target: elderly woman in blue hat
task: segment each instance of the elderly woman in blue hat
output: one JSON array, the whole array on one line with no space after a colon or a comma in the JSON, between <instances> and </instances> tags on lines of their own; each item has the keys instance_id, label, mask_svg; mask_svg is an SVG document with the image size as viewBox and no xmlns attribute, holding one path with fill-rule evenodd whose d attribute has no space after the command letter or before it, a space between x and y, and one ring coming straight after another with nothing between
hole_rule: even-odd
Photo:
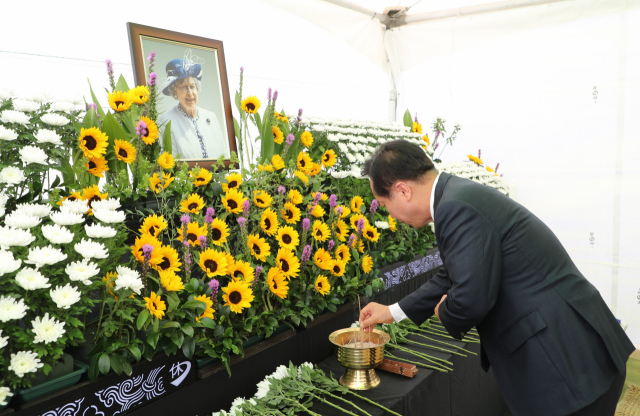
<instances>
[{"instance_id":1,"label":"elderly woman in blue hat","mask_svg":"<svg viewBox=\"0 0 640 416\"><path fill-rule=\"evenodd\" d=\"M216 159L223 154L229 156L228 147L216 115L212 112L197 106L199 94L201 90L202 67L200 63L196 63L188 59L174 59L166 65L167 78L163 86L163 94L172 97L178 101L176 105L159 116L158 120L162 125L171 120L172 152L175 156L180 154L182 159Z\"/></svg>"}]
</instances>

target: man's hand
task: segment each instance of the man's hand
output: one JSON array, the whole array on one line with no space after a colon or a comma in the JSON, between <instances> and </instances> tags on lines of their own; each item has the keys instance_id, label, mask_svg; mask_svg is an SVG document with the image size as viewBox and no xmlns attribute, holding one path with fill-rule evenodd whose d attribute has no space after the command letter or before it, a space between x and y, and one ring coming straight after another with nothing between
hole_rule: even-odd
<instances>
[{"instance_id":1,"label":"man's hand","mask_svg":"<svg viewBox=\"0 0 640 416\"><path fill-rule=\"evenodd\" d=\"M388 306L379 304L374 302L371 302L361 310L359 321L360 329L371 333L377 323L391 323L395 321L390 311Z\"/></svg>"},{"instance_id":2,"label":"man's hand","mask_svg":"<svg viewBox=\"0 0 640 416\"><path fill-rule=\"evenodd\" d=\"M439 308L440 306L444 301L447 297L446 293L445 295L443 295L440 301L436 306L434 311L437 318L441 321L440 319L439 312Z\"/></svg>"}]
</instances>

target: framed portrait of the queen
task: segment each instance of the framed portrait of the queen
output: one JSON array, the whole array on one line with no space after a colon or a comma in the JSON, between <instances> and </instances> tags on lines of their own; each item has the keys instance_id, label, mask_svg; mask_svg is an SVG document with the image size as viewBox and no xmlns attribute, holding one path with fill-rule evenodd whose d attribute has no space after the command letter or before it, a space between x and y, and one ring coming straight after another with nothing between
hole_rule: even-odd
<instances>
[{"instance_id":1,"label":"framed portrait of the queen","mask_svg":"<svg viewBox=\"0 0 640 416\"><path fill-rule=\"evenodd\" d=\"M189 162L191 166L197 164L202 167L209 167L211 163L223 157L226 167L230 165L229 159L232 151L236 151L236 145L223 46L221 41L136 24L127 23L136 85L145 85L149 75L146 59L151 52L155 52L155 71L158 93L158 124L162 135L165 128L170 128L172 152L174 158Z\"/></svg>"}]
</instances>

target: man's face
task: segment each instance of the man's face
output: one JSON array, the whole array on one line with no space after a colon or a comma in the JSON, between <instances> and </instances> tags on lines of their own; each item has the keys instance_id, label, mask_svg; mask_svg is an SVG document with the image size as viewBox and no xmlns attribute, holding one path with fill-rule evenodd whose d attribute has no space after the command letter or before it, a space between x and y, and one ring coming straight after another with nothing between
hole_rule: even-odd
<instances>
[{"instance_id":1,"label":"man's face","mask_svg":"<svg viewBox=\"0 0 640 416\"><path fill-rule=\"evenodd\" d=\"M376 199L382 207L386 208L390 215L394 218L403 223L411 226L415 228L421 228L428 224L428 220L430 207L428 205L424 207L419 204L413 189L412 182L408 181L394 184L390 192L389 197L378 196L373 188L373 184L370 179L370 185L373 193Z\"/></svg>"}]
</instances>

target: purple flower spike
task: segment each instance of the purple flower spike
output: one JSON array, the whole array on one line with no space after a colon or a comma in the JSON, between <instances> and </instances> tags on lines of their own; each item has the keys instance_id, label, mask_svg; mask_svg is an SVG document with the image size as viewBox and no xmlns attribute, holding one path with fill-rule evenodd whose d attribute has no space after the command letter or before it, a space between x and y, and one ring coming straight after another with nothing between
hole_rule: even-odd
<instances>
[{"instance_id":1,"label":"purple flower spike","mask_svg":"<svg viewBox=\"0 0 640 416\"><path fill-rule=\"evenodd\" d=\"M315 197L314 195L314 200L316 204L321 200L322 194L321 192L316 192Z\"/></svg>"},{"instance_id":2,"label":"purple flower spike","mask_svg":"<svg viewBox=\"0 0 640 416\"><path fill-rule=\"evenodd\" d=\"M330 240L328 244L328 250L330 251L334 248L335 244L335 241L334 240Z\"/></svg>"},{"instance_id":3,"label":"purple flower spike","mask_svg":"<svg viewBox=\"0 0 640 416\"><path fill-rule=\"evenodd\" d=\"M438 130L437 129L435 139L437 139L441 133L441 132L442 131Z\"/></svg>"},{"instance_id":4,"label":"purple flower spike","mask_svg":"<svg viewBox=\"0 0 640 416\"><path fill-rule=\"evenodd\" d=\"M185 247L187 247L188 249L189 245L189 241L188 239L184 239L183 243Z\"/></svg>"},{"instance_id":5,"label":"purple flower spike","mask_svg":"<svg viewBox=\"0 0 640 416\"><path fill-rule=\"evenodd\" d=\"M244 69L241 65L240 70L240 72L243 73L244 71Z\"/></svg>"},{"instance_id":6,"label":"purple flower spike","mask_svg":"<svg viewBox=\"0 0 640 416\"><path fill-rule=\"evenodd\" d=\"M290 146L291 145L292 145L295 140L295 136L292 134L288 134L286 138L286 144Z\"/></svg>"},{"instance_id":7,"label":"purple flower spike","mask_svg":"<svg viewBox=\"0 0 640 416\"><path fill-rule=\"evenodd\" d=\"M310 245L306 245L303 250L302 257L301 255L301 260L302 262L306 262L310 261L311 255L311 247Z\"/></svg>"},{"instance_id":8,"label":"purple flower spike","mask_svg":"<svg viewBox=\"0 0 640 416\"><path fill-rule=\"evenodd\" d=\"M353 234L351 234L348 243L349 248L350 247L352 247L355 241L356 236Z\"/></svg>"},{"instance_id":9,"label":"purple flower spike","mask_svg":"<svg viewBox=\"0 0 640 416\"><path fill-rule=\"evenodd\" d=\"M107 71L109 76L113 76L114 72L112 61L109 59L106 60Z\"/></svg>"},{"instance_id":10,"label":"purple flower spike","mask_svg":"<svg viewBox=\"0 0 640 416\"><path fill-rule=\"evenodd\" d=\"M139 120L136 126L136 132L140 137L147 136L148 134L148 128L146 122L142 120Z\"/></svg>"},{"instance_id":11,"label":"purple flower spike","mask_svg":"<svg viewBox=\"0 0 640 416\"><path fill-rule=\"evenodd\" d=\"M496 174L498 170L498 169L500 165L500 164L499 162L496 166L495 171Z\"/></svg>"},{"instance_id":12,"label":"purple flower spike","mask_svg":"<svg viewBox=\"0 0 640 416\"><path fill-rule=\"evenodd\" d=\"M335 208L335 207L337 204L337 195L333 194L329 197L329 204L331 208Z\"/></svg>"},{"instance_id":13,"label":"purple flower spike","mask_svg":"<svg viewBox=\"0 0 640 416\"><path fill-rule=\"evenodd\" d=\"M269 101L271 100L272 96L272 89L270 88L268 88L268 94L267 96Z\"/></svg>"},{"instance_id":14,"label":"purple flower spike","mask_svg":"<svg viewBox=\"0 0 640 416\"><path fill-rule=\"evenodd\" d=\"M357 223L357 231L361 234L364 228L365 223L364 218L360 218Z\"/></svg>"},{"instance_id":15,"label":"purple flower spike","mask_svg":"<svg viewBox=\"0 0 640 416\"><path fill-rule=\"evenodd\" d=\"M156 53L152 51L149 55L147 59L149 63L153 63L155 61Z\"/></svg>"},{"instance_id":16,"label":"purple flower spike","mask_svg":"<svg viewBox=\"0 0 640 416\"><path fill-rule=\"evenodd\" d=\"M373 214L375 214L379 206L379 204L377 200L375 199L373 199L370 208L370 212Z\"/></svg>"},{"instance_id":17,"label":"purple flower spike","mask_svg":"<svg viewBox=\"0 0 640 416\"><path fill-rule=\"evenodd\" d=\"M154 249L154 246L150 244L144 244L142 247L143 254L146 256L150 256Z\"/></svg>"},{"instance_id":18,"label":"purple flower spike","mask_svg":"<svg viewBox=\"0 0 640 416\"><path fill-rule=\"evenodd\" d=\"M310 219L306 218L304 218L302 223L303 229L304 231L308 231L310 227Z\"/></svg>"},{"instance_id":19,"label":"purple flower spike","mask_svg":"<svg viewBox=\"0 0 640 416\"><path fill-rule=\"evenodd\" d=\"M151 72L149 76L149 85L151 86L155 86L157 82L157 76L155 72Z\"/></svg>"},{"instance_id":20,"label":"purple flower spike","mask_svg":"<svg viewBox=\"0 0 640 416\"><path fill-rule=\"evenodd\" d=\"M189 214L183 214L180 219L182 224L184 225L188 225L190 222L190 218Z\"/></svg>"},{"instance_id":21,"label":"purple flower spike","mask_svg":"<svg viewBox=\"0 0 640 416\"><path fill-rule=\"evenodd\" d=\"M479 149L478 156L479 159L481 159L481 149Z\"/></svg>"},{"instance_id":22,"label":"purple flower spike","mask_svg":"<svg viewBox=\"0 0 640 416\"><path fill-rule=\"evenodd\" d=\"M245 216L248 216L250 207L251 204L249 200L245 200L243 204L243 212Z\"/></svg>"},{"instance_id":23,"label":"purple flower spike","mask_svg":"<svg viewBox=\"0 0 640 416\"><path fill-rule=\"evenodd\" d=\"M257 280L259 279L261 275L263 270L262 266L257 266L255 269L255 275L254 279Z\"/></svg>"},{"instance_id":24,"label":"purple flower spike","mask_svg":"<svg viewBox=\"0 0 640 416\"><path fill-rule=\"evenodd\" d=\"M439 145L439 143L436 143L433 149L435 153L436 148L437 149Z\"/></svg>"},{"instance_id":25,"label":"purple flower spike","mask_svg":"<svg viewBox=\"0 0 640 416\"><path fill-rule=\"evenodd\" d=\"M219 282L218 280L214 278L208 283L212 291L213 294L214 290L216 293L219 289Z\"/></svg>"},{"instance_id":26,"label":"purple flower spike","mask_svg":"<svg viewBox=\"0 0 640 416\"><path fill-rule=\"evenodd\" d=\"M299 117L303 114L303 110L301 107L298 112L298 117Z\"/></svg>"},{"instance_id":27,"label":"purple flower spike","mask_svg":"<svg viewBox=\"0 0 640 416\"><path fill-rule=\"evenodd\" d=\"M278 91L276 90L275 89L273 96L273 98L274 104L277 99L278 95Z\"/></svg>"},{"instance_id":28,"label":"purple flower spike","mask_svg":"<svg viewBox=\"0 0 640 416\"><path fill-rule=\"evenodd\" d=\"M280 185L277 189L277 192L280 194L284 194L286 192L286 188L284 186Z\"/></svg>"},{"instance_id":29,"label":"purple flower spike","mask_svg":"<svg viewBox=\"0 0 640 416\"><path fill-rule=\"evenodd\" d=\"M337 207L335 211L337 215L341 216L343 211L343 207Z\"/></svg>"},{"instance_id":30,"label":"purple flower spike","mask_svg":"<svg viewBox=\"0 0 640 416\"><path fill-rule=\"evenodd\" d=\"M237 220L238 223L243 229L246 225L247 217L238 217Z\"/></svg>"},{"instance_id":31,"label":"purple flower spike","mask_svg":"<svg viewBox=\"0 0 640 416\"><path fill-rule=\"evenodd\" d=\"M204 247L206 245L207 237L204 235L200 235L198 238L199 241L202 247Z\"/></svg>"},{"instance_id":32,"label":"purple flower spike","mask_svg":"<svg viewBox=\"0 0 640 416\"><path fill-rule=\"evenodd\" d=\"M215 215L215 209L212 207L208 207L210 208L207 208L205 216L205 221L207 224L211 224L213 222L213 218Z\"/></svg>"}]
</instances>

